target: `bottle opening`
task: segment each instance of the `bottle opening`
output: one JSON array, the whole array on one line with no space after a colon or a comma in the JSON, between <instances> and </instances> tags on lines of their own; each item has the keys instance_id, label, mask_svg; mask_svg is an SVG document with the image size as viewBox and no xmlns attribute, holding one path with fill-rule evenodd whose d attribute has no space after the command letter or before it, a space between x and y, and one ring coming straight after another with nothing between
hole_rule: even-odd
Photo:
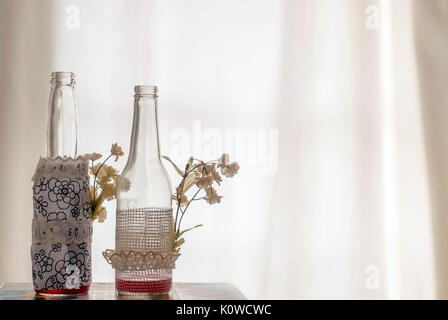
<instances>
[{"instance_id":1,"label":"bottle opening","mask_svg":"<svg viewBox=\"0 0 448 320\"><path fill-rule=\"evenodd\" d=\"M142 85L138 85L134 87L135 95L137 96L148 95L157 96L157 92L158 90L157 86Z\"/></svg>"},{"instance_id":2,"label":"bottle opening","mask_svg":"<svg viewBox=\"0 0 448 320\"><path fill-rule=\"evenodd\" d=\"M74 85L75 83L75 74L72 72L52 72L51 75L51 79L50 83L53 85Z\"/></svg>"}]
</instances>

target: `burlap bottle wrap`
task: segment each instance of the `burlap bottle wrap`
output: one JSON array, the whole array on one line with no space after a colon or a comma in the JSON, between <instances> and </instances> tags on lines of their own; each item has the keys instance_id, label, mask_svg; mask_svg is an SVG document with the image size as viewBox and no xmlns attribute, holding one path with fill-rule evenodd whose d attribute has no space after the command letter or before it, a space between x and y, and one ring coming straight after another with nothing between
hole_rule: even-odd
<instances>
[{"instance_id":1,"label":"burlap bottle wrap","mask_svg":"<svg viewBox=\"0 0 448 320\"><path fill-rule=\"evenodd\" d=\"M91 209L89 190L88 161L82 157L76 158L40 158L33 179L33 211L31 255L32 263L32 275L34 288L38 290L48 290L77 289L91 284L91 238L92 234Z\"/></svg>"}]
</instances>

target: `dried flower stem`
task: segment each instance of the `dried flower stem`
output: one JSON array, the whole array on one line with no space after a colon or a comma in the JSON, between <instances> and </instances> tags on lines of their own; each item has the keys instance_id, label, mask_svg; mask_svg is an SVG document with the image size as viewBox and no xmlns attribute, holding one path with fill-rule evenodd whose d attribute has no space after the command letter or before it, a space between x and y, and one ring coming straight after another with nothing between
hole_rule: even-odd
<instances>
[{"instance_id":1,"label":"dried flower stem","mask_svg":"<svg viewBox=\"0 0 448 320\"><path fill-rule=\"evenodd\" d=\"M97 176L99 172L106 162L111 158L113 154L111 153L102 163L98 169L94 174L94 196L96 196L96 184ZM93 166L93 160L92 162L92 168Z\"/></svg>"},{"instance_id":2,"label":"dried flower stem","mask_svg":"<svg viewBox=\"0 0 448 320\"><path fill-rule=\"evenodd\" d=\"M192 201L195 200L196 195L202 190L200 189L197 190L197 191L190 201L189 201L184 210L180 209L181 213L182 212L177 229L175 241L177 241L178 235L179 237L181 223L185 213L189 206ZM178 208L180 208L180 205L178 205Z\"/></svg>"},{"instance_id":3,"label":"dried flower stem","mask_svg":"<svg viewBox=\"0 0 448 320\"><path fill-rule=\"evenodd\" d=\"M162 156L165 160L169 161L179 175L182 177L174 195L171 198L177 202L177 207L174 221L173 234L174 247L176 248L183 244L184 240L181 236L186 232L203 225L197 225L191 228L186 229L182 231L181 228L183 217L193 201L204 200L210 204L214 204L219 203L221 198L213 187L213 182L220 186L222 181L221 174L225 177L231 177L238 173L239 166L237 162L229 163L227 154L223 154L220 158L206 162L196 158L190 157L188 162L183 171L179 169L173 161L168 156ZM198 188L190 200L188 200L186 193L195 184ZM201 197L197 197L201 190L205 191L205 195ZM219 168L220 173L217 172Z\"/></svg>"},{"instance_id":4,"label":"dried flower stem","mask_svg":"<svg viewBox=\"0 0 448 320\"><path fill-rule=\"evenodd\" d=\"M176 228L177 224L179 209L180 211L181 196L178 194L176 194L178 206L177 207L175 219L174 230L176 233L176 235L180 234L179 233L179 230ZM185 174L182 179L180 186L181 191L182 190L184 185L185 177L186 179L187 174ZM177 240L177 235L176 237L175 240Z\"/></svg>"},{"instance_id":5,"label":"dried flower stem","mask_svg":"<svg viewBox=\"0 0 448 320\"><path fill-rule=\"evenodd\" d=\"M118 181L120 178L118 171L111 166L105 164L114 155L116 162L120 156L124 155L124 153L119 145L116 143L111 146L111 154L102 162L95 165L95 160L101 159L102 155L98 153L85 154L84 157L92 162L89 168L89 172L93 179L93 185L90 189L91 210L92 212L91 219L93 220L97 219L101 223L106 219L107 211L102 205L105 200L110 201L116 197L118 190ZM96 192L102 190L100 191L98 197Z\"/></svg>"}]
</instances>

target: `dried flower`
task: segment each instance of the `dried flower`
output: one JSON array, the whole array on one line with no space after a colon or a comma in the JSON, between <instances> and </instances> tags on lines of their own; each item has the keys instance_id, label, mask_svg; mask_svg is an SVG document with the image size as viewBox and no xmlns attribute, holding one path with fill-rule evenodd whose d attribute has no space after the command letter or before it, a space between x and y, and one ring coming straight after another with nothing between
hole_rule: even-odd
<instances>
[{"instance_id":1,"label":"dried flower","mask_svg":"<svg viewBox=\"0 0 448 320\"><path fill-rule=\"evenodd\" d=\"M112 200L115 195L116 192L115 187L113 184L107 183L102 183L104 184L100 184L101 190L102 188L102 193L105 195L103 196L109 200Z\"/></svg>"},{"instance_id":2,"label":"dried flower","mask_svg":"<svg viewBox=\"0 0 448 320\"><path fill-rule=\"evenodd\" d=\"M92 206L95 206L96 199L95 198L95 188L96 187L92 186L90 188L90 199Z\"/></svg>"},{"instance_id":3,"label":"dried flower","mask_svg":"<svg viewBox=\"0 0 448 320\"><path fill-rule=\"evenodd\" d=\"M181 207L185 207L188 203L189 202L187 196L184 194L182 194L178 197L180 197L180 205ZM175 200L178 204L178 199L176 195L175 198Z\"/></svg>"},{"instance_id":4,"label":"dried flower","mask_svg":"<svg viewBox=\"0 0 448 320\"><path fill-rule=\"evenodd\" d=\"M226 153L224 153L218 160L218 168L220 168L224 166L227 166L229 163L229 155Z\"/></svg>"},{"instance_id":5,"label":"dried flower","mask_svg":"<svg viewBox=\"0 0 448 320\"><path fill-rule=\"evenodd\" d=\"M200 188L204 188L211 185L213 182L213 181L212 177L208 175L209 176L202 177L197 180L196 185Z\"/></svg>"},{"instance_id":6,"label":"dried flower","mask_svg":"<svg viewBox=\"0 0 448 320\"><path fill-rule=\"evenodd\" d=\"M217 167L221 169L221 173L225 176L228 177L232 177L237 174L238 171L240 167L239 166L237 162L230 163L228 154L224 153L218 160L218 165Z\"/></svg>"},{"instance_id":7,"label":"dried flower","mask_svg":"<svg viewBox=\"0 0 448 320\"><path fill-rule=\"evenodd\" d=\"M220 203L220 199L223 197L217 194L215 189L211 187L207 188L206 189L206 193L207 195L204 199L210 204Z\"/></svg>"},{"instance_id":8,"label":"dried flower","mask_svg":"<svg viewBox=\"0 0 448 320\"><path fill-rule=\"evenodd\" d=\"M112 177L116 175L118 171L114 168L113 167L108 165L104 165L103 167L105 171L105 174L110 177Z\"/></svg>"},{"instance_id":9,"label":"dried flower","mask_svg":"<svg viewBox=\"0 0 448 320\"><path fill-rule=\"evenodd\" d=\"M112 167L105 164L97 163L97 164L90 168L90 172L92 175L96 175L100 183L106 183L110 182L111 179L115 179L118 177L117 170Z\"/></svg>"},{"instance_id":10,"label":"dried flower","mask_svg":"<svg viewBox=\"0 0 448 320\"><path fill-rule=\"evenodd\" d=\"M175 200L177 204L181 206L182 207L186 206L188 203L189 202L187 197L184 192L182 192L180 184L176 189L176 195L173 195L173 200ZM180 205L179 202L179 197L180 199Z\"/></svg>"},{"instance_id":11,"label":"dried flower","mask_svg":"<svg viewBox=\"0 0 448 320\"><path fill-rule=\"evenodd\" d=\"M215 194L213 194L205 198L208 203L211 204L220 203L220 198L221 200L222 196L219 196Z\"/></svg>"},{"instance_id":12,"label":"dried flower","mask_svg":"<svg viewBox=\"0 0 448 320\"><path fill-rule=\"evenodd\" d=\"M121 147L116 143L114 144L112 144L111 151L111 155L114 155L115 157L115 161L117 161L120 156L124 155L124 152L123 152Z\"/></svg>"},{"instance_id":13,"label":"dried flower","mask_svg":"<svg viewBox=\"0 0 448 320\"><path fill-rule=\"evenodd\" d=\"M97 153L91 153L89 154L85 154L84 157L89 160L94 161L99 159L103 156L101 154Z\"/></svg>"},{"instance_id":14,"label":"dried flower","mask_svg":"<svg viewBox=\"0 0 448 320\"><path fill-rule=\"evenodd\" d=\"M190 157L187 164L183 172L169 157L163 156L165 160L169 161L176 171L181 177L181 182L176 188L176 192L171 198L177 203L177 208L174 221L173 240L174 248L177 248L184 243L184 238L181 237L184 233L202 225L200 225L181 231L181 223L184 215L192 202L196 200L204 200L210 204L220 203L221 198L213 187L215 182L218 186L222 180L222 176L217 172L218 167L224 177L231 177L237 174L239 167L237 162L230 163L228 154L224 153L220 158L207 162ZM191 197L187 197L186 192L195 185L199 188ZM201 196L199 193L205 190L205 195Z\"/></svg>"},{"instance_id":15,"label":"dried flower","mask_svg":"<svg viewBox=\"0 0 448 320\"><path fill-rule=\"evenodd\" d=\"M218 183L222 181L222 179L218 172L215 169L214 167L211 173L211 175L212 179Z\"/></svg>"},{"instance_id":16,"label":"dried flower","mask_svg":"<svg viewBox=\"0 0 448 320\"><path fill-rule=\"evenodd\" d=\"M212 164L204 164L200 167L199 168L202 174L202 176L206 176L210 174L214 171L215 171L215 165L214 163Z\"/></svg>"},{"instance_id":17,"label":"dried flower","mask_svg":"<svg viewBox=\"0 0 448 320\"><path fill-rule=\"evenodd\" d=\"M99 178L106 176L106 174L104 166L102 163L98 163L93 166L89 168L90 174L98 177Z\"/></svg>"},{"instance_id":18,"label":"dried flower","mask_svg":"<svg viewBox=\"0 0 448 320\"><path fill-rule=\"evenodd\" d=\"M199 179L200 177L200 173L196 172L192 172L185 178L183 184L179 185L177 189L176 189L178 193L179 194L187 192ZM182 191L180 188L182 185Z\"/></svg>"},{"instance_id":19,"label":"dried flower","mask_svg":"<svg viewBox=\"0 0 448 320\"><path fill-rule=\"evenodd\" d=\"M103 166L104 170L104 174L102 177L98 177L100 178L100 182L105 183L112 182L110 183L115 183L118 177L119 177L118 172L117 170L110 166L106 165Z\"/></svg>"},{"instance_id":20,"label":"dried flower","mask_svg":"<svg viewBox=\"0 0 448 320\"><path fill-rule=\"evenodd\" d=\"M90 173L93 177L93 185L90 189L90 197L93 213L91 217L92 220L98 219L99 222L103 222L106 218L107 213L105 208L101 206L105 200L109 201L115 198L118 190L117 184L120 176L117 170L111 166L107 165L106 162L113 156L115 156L115 161L124 154L120 146L116 143L113 143L111 149L111 154L101 163L94 164L93 162L103 156L97 153L86 154L85 157L92 161L92 166L88 168ZM131 183L124 183L123 186L129 190L130 184Z\"/></svg>"},{"instance_id":21,"label":"dried flower","mask_svg":"<svg viewBox=\"0 0 448 320\"><path fill-rule=\"evenodd\" d=\"M232 177L237 174L238 171L240 167L239 166L237 162L235 162L221 168L221 172L224 176L228 177Z\"/></svg>"},{"instance_id":22,"label":"dried flower","mask_svg":"<svg viewBox=\"0 0 448 320\"><path fill-rule=\"evenodd\" d=\"M103 223L105 220L107 216L107 212L105 208L103 207L102 206L98 214L98 221L99 223Z\"/></svg>"}]
</instances>

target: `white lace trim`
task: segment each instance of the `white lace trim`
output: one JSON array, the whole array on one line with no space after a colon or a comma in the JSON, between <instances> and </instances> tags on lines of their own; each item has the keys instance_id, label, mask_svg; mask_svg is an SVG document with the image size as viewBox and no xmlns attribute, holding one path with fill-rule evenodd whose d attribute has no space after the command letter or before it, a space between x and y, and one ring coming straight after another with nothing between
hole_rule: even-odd
<instances>
[{"instance_id":1,"label":"white lace trim","mask_svg":"<svg viewBox=\"0 0 448 320\"><path fill-rule=\"evenodd\" d=\"M79 178L83 178L88 177L88 160L83 156L79 156L75 158L69 157L58 157L60 156L52 158L40 158L36 167L35 172L32 178L32 181L38 180L39 178L44 177L65 178L69 177L74 179Z\"/></svg>"},{"instance_id":2,"label":"white lace trim","mask_svg":"<svg viewBox=\"0 0 448 320\"><path fill-rule=\"evenodd\" d=\"M103 256L110 265L115 269L123 271L124 270L146 270L169 269L175 269L175 262L180 255L178 250L163 254L163 253L152 251L143 252L130 250L121 250L117 251L110 249L103 252Z\"/></svg>"},{"instance_id":3,"label":"white lace trim","mask_svg":"<svg viewBox=\"0 0 448 320\"><path fill-rule=\"evenodd\" d=\"M62 243L66 244L77 243L77 244L86 242L87 243L91 241L92 229L92 224L90 220L72 221L39 221L33 220L32 225L32 240L33 244L51 244Z\"/></svg>"}]
</instances>

